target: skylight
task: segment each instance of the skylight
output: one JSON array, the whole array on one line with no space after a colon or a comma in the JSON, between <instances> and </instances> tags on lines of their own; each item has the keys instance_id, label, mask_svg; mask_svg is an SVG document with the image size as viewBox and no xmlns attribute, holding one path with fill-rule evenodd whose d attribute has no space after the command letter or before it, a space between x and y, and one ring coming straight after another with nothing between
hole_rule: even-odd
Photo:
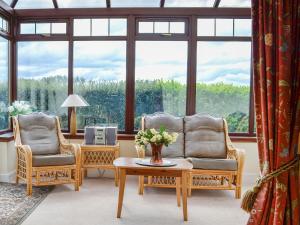
<instances>
[{"instance_id":1,"label":"skylight","mask_svg":"<svg viewBox=\"0 0 300 225\"><path fill-rule=\"evenodd\" d=\"M24 0L19 0L16 5L15 8L18 9L34 9L49 8L54 8L52 0Z\"/></svg>"},{"instance_id":2,"label":"skylight","mask_svg":"<svg viewBox=\"0 0 300 225\"><path fill-rule=\"evenodd\" d=\"M111 0L111 7L159 7L160 5L160 0Z\"/></svg>"},{"instance_id":3,"label":"skylight","mask_svg":"<svg viewBox=\"0 0 300 225\"><path fill-rule=\"evenodd\" d=\"M101 8L106 7L106 1L104 0L83 0L57 0L58 6L61 8Z\"/></svg>"}]
</instances>

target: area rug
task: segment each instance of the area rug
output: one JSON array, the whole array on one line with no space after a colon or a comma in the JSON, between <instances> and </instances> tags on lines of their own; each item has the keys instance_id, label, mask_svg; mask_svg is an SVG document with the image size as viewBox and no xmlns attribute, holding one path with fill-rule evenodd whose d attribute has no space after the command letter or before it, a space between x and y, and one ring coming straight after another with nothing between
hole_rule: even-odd
<instances>
[{"instance_id":1,"label":"area rug","mask_svg":"<svg viewBox=\"0 0 300 225\"><path fill-rule=\"evenodd\" d=\"M31 197L26 195L26 185L22 184L17 185L8 183L0 183L0 225L18 225L22 223L45 198L49 192L54 188L52 187L33 187L33 192Z\"/></svg>"}]
</instances>

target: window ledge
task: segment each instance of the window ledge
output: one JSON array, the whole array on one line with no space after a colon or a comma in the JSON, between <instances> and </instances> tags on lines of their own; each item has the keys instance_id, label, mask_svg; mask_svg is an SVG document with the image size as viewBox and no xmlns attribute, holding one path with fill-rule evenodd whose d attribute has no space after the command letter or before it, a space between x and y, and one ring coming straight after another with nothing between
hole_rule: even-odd
<instances>
[{"instance_id":1,"label":"window ledge","mask_svg":"<svg viewBox=\"0 0 300 225\"><path fill-rule=\"evenodd\" d=\"M230 137L232 142L257 142L257 138L255 137L236 136L232 136ZM7 132L0 135L0 142L9 142L14 140L13 132L11 131L7 131ZM118 134L117 137L118 140L133 140L135 139L135 135L133 134ZM70 139L84 139L84 135L83 133L79 133L75 135L71 135L68 133L64 133L65 138Z\"/></svg>"}]
</instances>

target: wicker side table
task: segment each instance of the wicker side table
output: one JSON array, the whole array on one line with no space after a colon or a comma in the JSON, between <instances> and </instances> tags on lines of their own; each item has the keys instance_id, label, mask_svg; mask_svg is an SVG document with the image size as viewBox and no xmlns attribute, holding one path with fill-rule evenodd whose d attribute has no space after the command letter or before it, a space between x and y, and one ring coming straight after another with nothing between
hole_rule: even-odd
<instances>
[{"instance_id":1,"label":"wicker side table","mask_svg":"<svg viewBox=\"0 0 300 225\"><path fill-rule=\"evenodd\" d=\"M82 178L87 176L87 169L90 168L103 169L114 170L115 176L115 186L118 186L118 172L117 168L113 165L113 161L120 156L120 147L118 142L117 144L113 146L103 145L88 145L82 144L81 147L81 167L82 171L81 178L81 184L82 182Z\"/></svg>"}]
</instances>

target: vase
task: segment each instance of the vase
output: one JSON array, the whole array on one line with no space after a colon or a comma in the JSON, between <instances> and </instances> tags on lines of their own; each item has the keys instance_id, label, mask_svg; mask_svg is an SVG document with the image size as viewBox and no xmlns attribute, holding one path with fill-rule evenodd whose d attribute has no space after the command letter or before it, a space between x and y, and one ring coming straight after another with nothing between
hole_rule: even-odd
<instances>
[{"instance_id":1,"label":"vase","mask_svg":"<svg viewBox=\"0 0 300 225\"><path fill-rule=\"evenodd\" d=\"M161 153L163 145L161 144L157 145L155 144L151 144L152 152L152 156L150 162L154 164L162 164L163 162Z\"/></svg>"}]
</instances>

